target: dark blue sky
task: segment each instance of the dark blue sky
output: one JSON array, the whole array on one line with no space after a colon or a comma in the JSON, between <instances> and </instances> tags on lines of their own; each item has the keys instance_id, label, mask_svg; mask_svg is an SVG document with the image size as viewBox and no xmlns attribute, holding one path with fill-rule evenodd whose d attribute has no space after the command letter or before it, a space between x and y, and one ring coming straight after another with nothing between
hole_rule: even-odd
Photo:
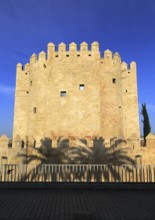
<instances>
[{"instance_id":1,"label":"dark blue sky","mask_svg":"<svg viewBox=\"0 0 155 220\"><path fill-rule=\"evenodd\" d=\"M68 44L73 41L79 44L84 40L89 44L97 40L100 44L100 50L102 55L104 50L109 49L114 52L118 51L121 56L123 61L129 63L133 60L137 62L139 103L141 108L141 102L146 102L152 128L152 132L155 132L155 100L154 96L155 72L155 0L0 0L0 80L0 102L1 106L0 111L0 134L5 133L10 137L12 136L13 115L14 101L15 75L16 65L19 61L23 64L28 63L30 56L34 53L38 53L43 50L46 51L46 45L52 41L57 45L61 42Z\"/></svg>"}]
</instances>

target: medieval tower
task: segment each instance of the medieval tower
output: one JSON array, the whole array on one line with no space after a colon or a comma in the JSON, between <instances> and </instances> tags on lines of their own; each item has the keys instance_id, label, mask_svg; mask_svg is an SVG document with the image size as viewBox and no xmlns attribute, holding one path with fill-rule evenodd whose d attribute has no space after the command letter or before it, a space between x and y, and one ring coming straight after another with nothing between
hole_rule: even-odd
<instances>
[{"instance_id":1,"label":"medieval tower","mask_svg":"<svg viewBox=\"0 0 155 220\"><path fill-rule=\"evenodd\" d=\"M122 62L119 53L113 53L109 50L104 51L104 57L100 54L98 42L93 42L89 51L87 42L82 42L78 51L76 43L69 44L69 50L66 50L66 46L63 42L58 45L58 51L53 43L48 43L47 56L45 52L40 52L38 56L34 54L30 57L30 62L23 67L20 63L17 64L14 120L13 139L18 135L24 140L26 136L32 136L37 143L45 137L49 138L53 141L58 139L61 135L70 138L81 138L92 139L96 137L102 137L109 140L115 137L122 137L126 139L132 139L132 137L139 139L139 127L138 104L137 92L136 69L136 62L131 62L129 67L125 62Z\"/></svg>"}]
</instances>

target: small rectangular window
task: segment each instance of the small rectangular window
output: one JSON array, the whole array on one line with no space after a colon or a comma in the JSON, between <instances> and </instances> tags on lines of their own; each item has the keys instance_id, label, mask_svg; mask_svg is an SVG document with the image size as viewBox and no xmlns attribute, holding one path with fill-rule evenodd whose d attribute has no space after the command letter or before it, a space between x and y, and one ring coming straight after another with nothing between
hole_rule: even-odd
<instances>
[{"instance_id":1,"label":"small rectangular window","mask_svg":"<svg viewBox=\"0 0 155 220\"><path fill-rule=\"evenodd\" d=\"M33 109L33 113L36 114L37 110L37 108L35 106Z\"/></svg>"},{"instance_id":2,"label":"small rectangular window","mask_svg":"<svg viewBox=\"0 0 155 220\"><path fill-rule=\"evenodd\" d=\"M23 142L25 141L22 141L22 145L21 148L24 148L25 143Z\"/></svg>"},{"instance_id":3,"label":"small rectangular window","mask_svg":"<svg viewBox=\"0 0 155 220\"><path fill-rule=\"evenodd\" d=\"M32 81L30 81L30 86L32 86Z\"/></svg>"},{"instance_id":4,"label":"small rectangular window","mask_svg":"<svg viewBox=\"0 0 155 220\"><path fill-rule=\"evenodd\" d=\"M84 90L85 89L85 85L84 84L80 84L79 86L79 90Z\"/></svg>"},{"instance_id":5,"label":"small rectangular window","mask_svg":"<svg viewBox=\"0 0 155 220\"><path fill-rule=\"evenodd\" d=\"M114 85L116 82L116 78L113 78L112 81Z\"/></svg>"},{"instance_id":6,"label":"small rectangular window","mask_svg":"<svg viewBox=\"0 0 155 220\"><path fill-rule=\"evenodd\" d=\"M67 95L66 91L61 91L60 94L61 97L66 97Z\"/></svg>"}]
</instances>

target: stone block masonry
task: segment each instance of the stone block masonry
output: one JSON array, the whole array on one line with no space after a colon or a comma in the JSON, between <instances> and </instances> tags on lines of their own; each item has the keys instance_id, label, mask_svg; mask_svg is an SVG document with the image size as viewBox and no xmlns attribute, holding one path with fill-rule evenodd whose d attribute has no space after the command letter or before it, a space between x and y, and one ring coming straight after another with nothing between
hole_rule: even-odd
<instances>
[{"instance_id":1,"label":"stone block masonry","mask_svg":"<svg viewBox=\"0 0 155 220\"><path fill-rule=\"evenodd\" d=\"M39 55L33 54L30 59L30 62L23 66L19 62L17 65L15 102L14 117L13 140L19 135L24 141L26 137L32 136L37 144L41 139L50 138L54 142L58 140L61 136L73 139L85 138L90 144L95 137L102 137L107 141L113 138L135 139L139 140L140 135L139 128L138 103L136 73L136 62L131 62L129 66L124 62L121 61L121 57L117 52L113 54L110 50L105 50L103 59L100 51L98 42L92 42L90 51L86 42L80 43L80 50L78 50L76 45L73 41L69 46L69 50L66 50L66 45L63 43L59 43L57 51L53 43L49 43L47 49L47 54L42 51Z\"/></svg>"}]
</instances>

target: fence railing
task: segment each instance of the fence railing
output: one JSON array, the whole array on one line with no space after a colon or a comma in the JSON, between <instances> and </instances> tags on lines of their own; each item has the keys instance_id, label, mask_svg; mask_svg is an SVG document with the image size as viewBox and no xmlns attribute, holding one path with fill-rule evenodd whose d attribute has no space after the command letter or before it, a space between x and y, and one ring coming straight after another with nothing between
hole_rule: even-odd
<instances>
[{"instance_id":1,"label":"fence railing","mask_svg":"<svg viewBox=\"0 0 155 220\"><path fill-rule=\"evenodd\" d=\"M39 165L26 165L8 164L0 165L0 182L104 182L155 182L155 165L123 165L119 166L107 165L74 165L70 164L62 165L45 164Z\"/></svg>"}]
</instances>

